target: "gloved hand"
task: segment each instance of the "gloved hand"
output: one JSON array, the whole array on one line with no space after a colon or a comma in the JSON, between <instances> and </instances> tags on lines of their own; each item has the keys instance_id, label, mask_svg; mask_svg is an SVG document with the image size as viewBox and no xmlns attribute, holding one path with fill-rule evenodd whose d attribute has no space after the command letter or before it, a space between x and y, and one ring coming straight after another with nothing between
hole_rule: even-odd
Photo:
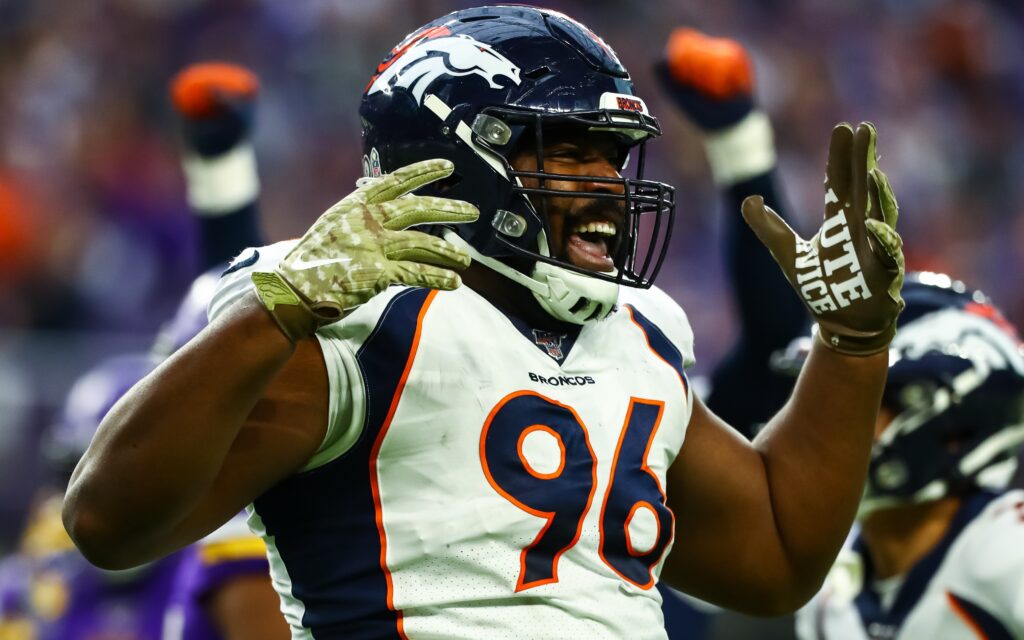
<instances>
[{"instance_id":1,"label":"gloved hand","mask_svg":"<svg viewBox=\"0 0 1024 640\"><path fill-rule=\"evenodd\" d=\"M662 58L655 64L655 73L663 88L682 112L706 133L737 124L753 110L753 69L747 52L738 42L724 38L713 38L689 27L681 27L674 30L670 36Z\"/></svg>"},{"instance_id":2,"label":"gloved hand","mask_svg":"<svg viewBox=\"0 0 1024 640\"><path fill-rule=\"evenodd\" d=\"M285 335L294 342L313 333L320 326L339 320L391 284L400 283L414 286L451 290L461 285L461 278L453 270L465 269L470 263L469 255L439 237L407 229L411 225L473 222L480 215L476 207L466 202L434 197L406 195L424 185L449 176L455 167L449 160L436 159L416 163L379 177L363 180L356 190L326 211L297 243L272 272L257 272L252 275L258 297L278 323Z\"/></svg>"},{"instance_id":3,"label":"gloved hand","mask_svg":"<svg viewBox=\"0 0 1024 640\"><path fill-rule=\"evenodd\" d=\"M182 122L183 138L188 150L202 157L217 156L229 150L249 135L253 122L255 107L259 92L259 81L255 74L242 66L221 62L206 62L189 65L173 77L170 83L170 92L172 103Z\"/></svg>"},{"instance_id":4,"label":"gloved hand","mask_svg":"<svg viewBox=\"0 0 1024 640\"><path fill-rule=\"evenodd\" d=\"M869 123L860 123L855 133L850 124L842 123L833 129L826 172L826 192L824 222L818 233L809 241L802 239L758 196L750 196L742 203L742 215L761 241L765 244L793 287L797 289L819 325L818 336L831 348L848 355L869 355L886 349L895 334L897 317L904 305L900 294L904 273L902 242L895 230L898 213L897 203L887 179L877 166L875 127Z\"/></svg>"}]
</instances>

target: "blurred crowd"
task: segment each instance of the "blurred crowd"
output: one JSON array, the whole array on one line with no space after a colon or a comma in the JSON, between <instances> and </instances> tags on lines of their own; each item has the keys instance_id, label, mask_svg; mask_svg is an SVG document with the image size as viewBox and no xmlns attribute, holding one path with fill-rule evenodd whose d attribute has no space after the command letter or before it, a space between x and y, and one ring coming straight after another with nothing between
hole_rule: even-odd
<instances>
[{"instance_id":1,"label":"blurred crowd","mask_svg":"<svg viewBox=\"0 0 1024 640\"><path fill-rule=\"evenodd\" d=\"M272 241L299 235L328 205L349 191L361 168L357 103L374 66L407 31L446 11L480 3L448 0L98 0L82 4L48 0L0 0L0 551L10 544L37 471L32 447L61 404L70 382L105 353L148 344L196 272L197 236L186 202L166 81L181 67L197 60L220 59L242 63L260 75L262 85L255 142L261 170L263 228ZM1017 281L1024 263L1024 120L1016 116L1024 109L1024 4L1009 0L562 0L543 3L587 23L616 49L666 133L650 147L650 176L677 185L680 207L671 257L659 281L689 312L697 337L698 370L707 371L732 338L717 230L721 210L695 132L657 91L651 69L671 28L683 24L742 41L754 54L759 100L775 123L783 184L799 226L810 230L821 213L821 185L829 130L836 121L872 120L879 127L882 162L900 200L909 268L948 271L993 295L1013 322L1024 323L1024 290Z\"/></svg>"}]
</instances>

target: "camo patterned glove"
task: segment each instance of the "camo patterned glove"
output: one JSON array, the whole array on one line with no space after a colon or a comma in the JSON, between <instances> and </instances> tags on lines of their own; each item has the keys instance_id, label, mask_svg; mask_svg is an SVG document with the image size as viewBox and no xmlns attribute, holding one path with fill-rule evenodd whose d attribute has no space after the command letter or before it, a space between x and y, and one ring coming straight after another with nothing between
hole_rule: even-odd
<instances>
[{"instance_id":1,"label":"camo patterned glove","mask_svg":"<svg viewBox=\"0 0 1024 640\"><path fill-rule=\"evenodd\" d=\"M479 214L477 208L465 202L434 197L406 195L424 185L449 176L455 168L449 160L438 159L419 162L378 178L366 180L352 193L326 211L313 225L272 272L257 272L252 275L258 297L277 322L285 335L294 342L313 333L319 327L339 320L391 284L400 283L414 286L451 290L461 285L461 278L452 269L462 270L470 264L469 255L441 238L405 228L417 224L462 223L475 221Z\"/></svg>"},{"instance_id":2,"label":"camo patterned glove","mask_svg":"<svg viewBox=\"0 0 1024 640\"><path fill-rule=\"evenodd\" d=\"M810 241L803 240L757 196L747 197L742 206L743 216L759 238L769 249L793 287L797 289L819 325L818 336L832 349L850 355L865 356L885 350L895 334L897 317L904 305L900 294L904 273L902 242L895 229L898 212L896 200L886 177L877 167L876 130L871 123L861 123L855 132L849 124L841 123L833 129L825 183L826 190L824 224Z\"/></svg>"}]
</instances>

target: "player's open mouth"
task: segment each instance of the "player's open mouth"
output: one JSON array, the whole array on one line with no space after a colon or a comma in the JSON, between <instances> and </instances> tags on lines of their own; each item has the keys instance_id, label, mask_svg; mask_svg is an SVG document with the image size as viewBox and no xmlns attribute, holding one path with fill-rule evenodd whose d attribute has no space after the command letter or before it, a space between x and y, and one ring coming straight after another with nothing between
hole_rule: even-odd
<instances>
[{"instance_id":1,"label":"player's open mouth","mask_svg":"<svg viewBox=\"0 0 1024 640\"><path fill-rule=\"evenodd\" d=\"M566 256L571 263L578 267L593 271L610 272L614 270L614 263L611 255L618 229L616 223L606 220L593 220L586 222L572 223L566 245Z\"/></svg>"}]
</instances>

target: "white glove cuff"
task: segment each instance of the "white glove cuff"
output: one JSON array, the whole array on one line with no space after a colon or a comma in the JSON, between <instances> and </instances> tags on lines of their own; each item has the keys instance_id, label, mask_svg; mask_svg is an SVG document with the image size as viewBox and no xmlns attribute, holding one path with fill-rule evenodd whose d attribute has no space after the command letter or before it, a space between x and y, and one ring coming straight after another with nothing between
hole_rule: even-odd
<instances>
[{"instance_id":1,"label":"white glove cuff","mask_svg":"<svg viewBox=\"0 0 1024 640\"><path fill-rule=\"evenodd\" d=\"M704 141L705 149L714 182L719 186L729 186L750 178L766 173L774 167L777 161L771 124L766 114L759 110L754 110L737 124L707 136Z\"/></svg>"}]
</instances>

